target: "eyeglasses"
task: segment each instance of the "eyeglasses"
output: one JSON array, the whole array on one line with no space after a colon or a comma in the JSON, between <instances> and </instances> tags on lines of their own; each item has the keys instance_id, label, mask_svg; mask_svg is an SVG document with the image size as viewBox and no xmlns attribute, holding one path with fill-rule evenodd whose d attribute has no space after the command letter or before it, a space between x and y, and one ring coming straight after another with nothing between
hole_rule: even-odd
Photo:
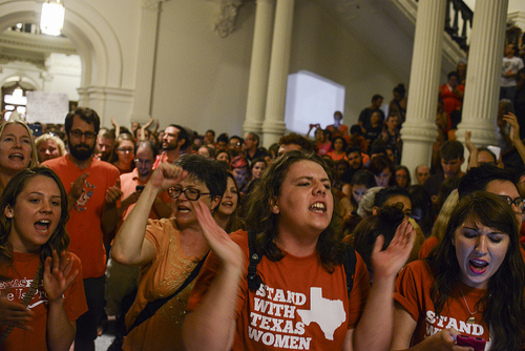
<instances>
[{"instance_id":1,"label":"eyeglasses","mask_svg":"<svg viewBox=\"0 0 525 351\"><path fill-rule=\"evenodd\" d=\"M152 163L152 161L150 160L144 160L138 159L134 159L134 162L137 164L143 164L147 166L151 165Z\"/></svg>"},{"instance_id":2,"label":"eyeglasses","mask_svg":"<svg viewBox=\"0 0 525 351\"><path fill-rule=\"evenodd\" d=\"M519 197L515 198L514 201L511 197L504 195L499 195L500 198L504 199L506 203L510 206L512 206L513 203L521 212L524 212L525 208L525 201L523 198Z\"/></svg>"},{"instance_id":3,"label":"eyeglasses","mask_svg":"<svg viewBox=\"0 0 525 351\"><path fill-rule=\"evenodd\" d=\"M89 131L83 132L80 130L77 129L69 131L71 132L69 133L76 138L80 138L83 136L87 139L93 139L96 137L96 133Z\"/></svg>"},{"instance_id":4,"label":"eyeglasses","mask_svg":"<svg viewBox=\"0 0 525 351\"><path fill-rule=\"evenodd\" d=\"M171 198L176 199L183 193L184 193L187 199L191 201L195 201L199 199L201 195L208 195L211 193L201 193L200 190L193 188L189 188L183 189L180 187L172 187L168 189L168 193Z\"/></svg>"},{"instance_id":5,"label":"eyeglasses","mask_svg":"<svg viewBox=\"0 0 525 351\"><path fill-rule=\"evenodd\" d=\"M126 153L132 153L133 151L133 149L131 148L117 148L117 152L118 151Z\"/></svg>"}]
</instances>

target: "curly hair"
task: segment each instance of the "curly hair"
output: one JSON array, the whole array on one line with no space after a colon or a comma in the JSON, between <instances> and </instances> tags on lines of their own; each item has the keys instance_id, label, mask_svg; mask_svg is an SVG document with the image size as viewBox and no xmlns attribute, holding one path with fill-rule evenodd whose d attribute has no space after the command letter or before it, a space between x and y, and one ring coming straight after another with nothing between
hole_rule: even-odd
<instances>
[{"instance_id":1,"label":"curly hair","mask_svg":"<svg viewBox=\"0 0 525 351\"><path fill-rule=\"evenodd\" d=\"M480 306L485 306L482 314L483 320L490 324L492 344L491 350L515 350L520 349L522 340L525 335L525 304L523 291L525 286L525 265L520 252L519 233L519 226L513 211L501 198L494 194L482 191L477 191L462 198L452 213L445 236L428 259L429 264L434 273L435 279L431 293L438 316L451 295L454 287L460 285L460 277L458 273L461 269L456 256L456 250L452 241L456 231L467 219L472 219L490 228L496 229L509 236L509 245L504 259L501 265L494 275L489 279L487 293L478 303L476 309Z\"/></svg>"},{"instance_id":2,"label":"curly hair","mask_svg":"<svg viewBox=\"0 0 525 351\"><path fill-rule=\"evenodd\" d=\"M265 255L272 261L278 261L283 257L283 253L277 246L274 241L278 234L278 224L280 216L273 213L271 204L280 195L283 182L291 166L296 163L304 160L314 162L320 165L324 170L332 184L334 178L331 170L322 158L313 152L295 151L289 151L281 156L273 163L266 170L249 195L246 205L246 211L245 222L248 230L252 230L257 233L254 247L256 252L261 255ZM343 263L346 245L342 243L342 233L336 230L337 226L337 218L333 215L329 226L319 236L316 247L316 251L321 263L326 270L331 272L334 266ZM338 213L334 208L334 214Z\"/></svg>"},{"instance_id":3,"label":"curly hair","mask_svg":"<svg viewBox=\"0 0 525 351\"><path fill-rule=\"evenodd\" d=\"M50 178L54 180L60 190L61 204L61 214L59 223L47 242L41 246L40 258L43 264L46 258L52 255L53 250L56 250L59 255L69 247L70 239L66 231L66 224L69 218L67 198L67 194L61 181L54 171L47 167L36 167L22 170L9 181L0 198L0 265L11 265L13 261L12 247L8 240L14 220L6 217L5 210L7 206L14 207L18 197L30 180L38 176L42 176Z\"/></svg>"}]
</instances>

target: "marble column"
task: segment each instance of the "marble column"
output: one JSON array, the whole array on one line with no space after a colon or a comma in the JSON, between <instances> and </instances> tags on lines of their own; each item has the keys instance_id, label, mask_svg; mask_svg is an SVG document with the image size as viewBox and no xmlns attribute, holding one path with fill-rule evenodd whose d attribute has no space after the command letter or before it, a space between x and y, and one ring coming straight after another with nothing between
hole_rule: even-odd
<instances>
[{"instance_id":1,"label":"marble column","mask_svg":"<svg viewBox=\"0 0 525 351\"><path fill-rule=\"evenodd\" d=\"M505 29L507 14L508 0L476 0L468 63L463 107L462 120L456 134L459 141L464 142L465 131L471 131L471 140L476 145L497 145L497 132L496 121L499 98L500 79L502 71L503 50L505 37ZM468 157L467 150L464 158Z\"/></svg>"},{"instance_id":2,"label":"marble column","mask_svg":"<svg viewBox=\"0 0 525 351\"><path fill-rule=\"evenodd\" d=\"M245 120L243 126L244 133L253 132L260 134L262 130L262 124L264 119L264 115L268 84L268 72L269 72L273 19L275 7L275 0L256 0L256 12L254 34L250 71L247 104Z\"/></svg>"},{"instance_id":3,"label":"marble column","mask_svg":"<svg viewBox=\"0 0 525 351\"><path fill-rule=\"evenodd\" d=\"M156 48L158 36L157 30L160 14L160 10L161 2L166 0L142 0L142 10L140 27L139 48L137 58L135 92L134 93L134 102L131 117L131 122L147 122L151 117L153 86L154 66L156 58Z\"/></svg>"},{"instance_id":4,"label":"marble column","mask_svg":"<svg viewBox=\"0 0 525 351\"><path fill-rule=\"evenodd\" d=\"M263 141L265 146L268 147L272 144L277 142L283 134L285 130L284 116L286 97L287 78L289 71L289 66L293 20L294 0L277 0L274 30L273 34L269 76L265 114L265 119L263 123Z\"/></svg>"},{"instance_id":5,"label":"marble column","mask_svg":"<svg viewBox=\"0 0 525 351\"><path fill-rule=\"evenodd\" d=\"M435 121L437 110L437 100L440 76L442 55L442 47L444 31L446 0L419 0L418 4L412 62L410 79L406 119L401 131L403 143L403 148L401 164L406 165L412 172L418 164L430 164L432 147L437 135Z\"/></svg>"}]
</instances>

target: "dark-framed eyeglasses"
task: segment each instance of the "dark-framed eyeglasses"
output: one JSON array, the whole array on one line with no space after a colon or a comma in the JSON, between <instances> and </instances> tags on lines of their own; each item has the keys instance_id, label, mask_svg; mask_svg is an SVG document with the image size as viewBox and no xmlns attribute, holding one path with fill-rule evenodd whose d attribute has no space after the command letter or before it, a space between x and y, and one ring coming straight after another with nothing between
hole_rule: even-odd
<instances>
[{"instance_id":1,"label":"dark-framed eyeglasses","mask_svg":"<svg viewBox=\"0 0 525 351\"><path fill-rule=\"evenodd\" d=\"M77 129L69 131L71 132L69 133L76 138L80 138L83 136L87 139L93 139L96 137L96 133L95 133L91 131L82 132L81 130Z\"/></svg>"},{"instance_id":2,"label":"dark-framed eyeglasses","mask_svg":"<svg viewBox=\"0 0 525 351\"><path fill-rule=\"evenodd\" d=\"M211 194L209 192L205 193L201 193L199 189L193 188L189 188L183 189L180 187L172 187L168 189L168 193L171 198L176 199L183 193L184 193L187 199L191 201L195 201L199 199L201 195L207 195Z\"/></svg>"},{"instance_id":3,"label":"dark-framed eyeglasses","mask_svg":"<svg viewBox=\"0 0 525 351\"><path fill-rule=\"evenodd\" d=\"M514 205L513 204L522 212L524 212L525 210L525 201L523 198L519 197L513 199L509 196L503 195L497 195L501 198L504 199L506 203L510 206Z\"/></svg>"}]
</instances>

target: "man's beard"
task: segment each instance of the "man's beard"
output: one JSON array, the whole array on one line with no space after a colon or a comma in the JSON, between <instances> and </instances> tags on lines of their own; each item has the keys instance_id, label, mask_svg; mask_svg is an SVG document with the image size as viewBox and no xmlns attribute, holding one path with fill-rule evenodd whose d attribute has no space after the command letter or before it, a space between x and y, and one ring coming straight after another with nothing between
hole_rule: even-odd
<instances>
[{"instance_id":1,"label":"man's beard","mask_svg":"<svg viewBox=\"0 0 525 351\"><path fill-rule=\"evenodd\" d=\"M94 151L95 147L95 143L90 149L89 145L85 144L80 144L73 146L69 145L69 150L72 156L79 161L85 161L89 159L92 155Z\"/></svg>"},{"instance_id":2,"label":"man's beard","mask_svg":"<svg viewBox=\"0 0 525 351\"><path fill-rule=\"evenodd\" d=\"M178 144L173 144L165 143L167 144L162 143L162 149L166 151L173 150L177 149Z\"/></svg>"}]
</instances>

